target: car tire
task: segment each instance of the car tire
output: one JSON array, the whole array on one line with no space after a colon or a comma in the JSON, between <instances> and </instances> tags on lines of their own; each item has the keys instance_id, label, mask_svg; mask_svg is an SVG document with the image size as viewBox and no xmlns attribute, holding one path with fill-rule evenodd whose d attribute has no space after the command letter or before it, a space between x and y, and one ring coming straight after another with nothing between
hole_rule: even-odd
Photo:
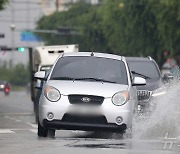
<instances>
[{"instance_id":1,"label":"car tire","mask_svg":"<svg viewBox=\"0 0 180 154\"><path fill-rule=\"evenodd\" d=\"M36 123L38 123L39 115L38 117L39 113L39 100L42 92L43 91L38 89L36 95L34 102L34 106L35 118Z\"/></svg>"},{"instance_id":2,"label":"car tire","mask_svg":"<svg viewBox=\"0 0 180 154\"><path fill-rule=\"evenodd\" d=\"M50 129L49 131L48 129L48 136L51 137L55 137L55 130L54 129Z\"/></svg>"},{"instance_id":3,"label":"car tire","mask_svg":"<svg viewBox=\"0 0 180 154\"><path fill-rule=\"evenodd\" d=\"M47 137L48 133L48 129L47 129L43 127L38 123L38 136L41 137Z\"/></svg>"}]
</instances>

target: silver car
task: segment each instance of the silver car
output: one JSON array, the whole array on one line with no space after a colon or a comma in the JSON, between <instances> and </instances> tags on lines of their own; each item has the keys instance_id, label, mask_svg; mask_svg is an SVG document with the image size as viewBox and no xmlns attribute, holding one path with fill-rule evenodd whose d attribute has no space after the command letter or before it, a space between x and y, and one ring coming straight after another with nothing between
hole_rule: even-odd
<instances>
[{"instance_id":1,"label":"silver car","mask_svg":"<svg viewBox=\"0 0 180 154\"><path fill-rule=\"evenodd\" d=\"M55 130L59 129L68 130L102 131L108 131L122 133L127 129L132 127L132 123L133 115L137 106L137 97L136 95L137 91L135 86L147 84L144 78L138 77L132 78L129 68L124 57L110 54L84 52L77 53L67 53L60 56L52 68L48 78L45 77L45 72L38 72L34 75L36 79L47 80L43 87L39 103L39 113L38 136L45 137L51 132L51 135L55 135Z\"/></svg>"}]
</instances>

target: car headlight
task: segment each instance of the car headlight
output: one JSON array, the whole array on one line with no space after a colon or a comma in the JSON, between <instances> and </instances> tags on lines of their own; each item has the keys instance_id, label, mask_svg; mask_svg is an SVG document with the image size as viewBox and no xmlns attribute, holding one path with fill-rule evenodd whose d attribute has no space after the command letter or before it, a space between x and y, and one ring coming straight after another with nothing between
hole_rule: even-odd
<instances>
[{"instance_id":1,"label":"car headlight","mask_svg":"<svg viewBox=\"0 0 180 154\"><path fill-rule=\"evenodd\" d=\"M47 99L52 102L56 102L61 98L61 94L60 94L59 90L56 89L56 88L49 86L48 85L45 89L44 93Z\"/></svg>"},{"instance_id":2,"label":"car headlight","mask_svg":"<svg viewBox=\"0 0 180 154\"><path fill-rule=\"evenodd\" d=\"M165 89L161 87L161 88L154 90L152 94L152 97L156 97L161 96L165 94L166 94L166 90Z\"/></svg>"},{"instance_id":3,"label":"car headlight","mask_svg":"<svg viewBox=\"0 0 180 154\"><path fill-rule=\"evenodd\" d=\"M115 94L114 95L112 98L112 103L117 106L120 106L125 104L129 98L129 94L128 91L123 91L119 92Z\"/></svg>"},{"instance_id":4,"label":"car headlight","mask_svg":"<svg viewBox=\"0 0 180 154\"><path fill-rule=\"evenodd\" d=\"M0 85L0 88L4 89L5 85Z\"/></svg>"}]
</instances>

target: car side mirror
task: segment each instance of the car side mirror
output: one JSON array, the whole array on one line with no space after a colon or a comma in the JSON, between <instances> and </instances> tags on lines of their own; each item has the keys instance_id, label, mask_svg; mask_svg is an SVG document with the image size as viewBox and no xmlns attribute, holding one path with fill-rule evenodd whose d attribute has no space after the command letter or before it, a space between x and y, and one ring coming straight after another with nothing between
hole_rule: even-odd
<instances>
[{"instance_id":1,"label":"car side mirror","mask_svg":"<svg viewBox=\"0 0 180 154\"><path fill-rule=\"evenodd\" d=\"M140 77L134 77L132 85L135 86L139 86L146 85L146 80L144 78Z\"/></svg>"},{"instance_id":2,"label":"car side mirror","mask_svg":"<svg viewBox=\"0 0 180 154\"><path fill-rule=\"evenodd\" d=\"M46 81L47 79L45 71L38 71L40 72L36 72L34 75L34 78L37 79L41 80Z\"/></svg>"},{"instance_id":3,"label":"car side mirror","mask_svg":"<svg viewBox=\"0 0 180 154\"><path fill-rule=\"evenodd\" d=\"M173 80L174 78L173 74L171 73L165 73L162 79L165 81L163 82L169 82Z\"/></svg>"}]
</instances>

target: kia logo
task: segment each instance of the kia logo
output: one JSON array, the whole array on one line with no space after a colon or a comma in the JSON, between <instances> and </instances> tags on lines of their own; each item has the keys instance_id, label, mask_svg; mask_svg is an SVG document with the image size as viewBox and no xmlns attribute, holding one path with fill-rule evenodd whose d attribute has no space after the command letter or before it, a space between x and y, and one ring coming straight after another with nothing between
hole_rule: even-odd
<instances>
[{"instance_id":1,"label":"kia logo","mask_svg":"<svg viewBox=\"0 0 180 154\"><path fill-rule=\"evenodd\" d=\"M81 97L81 101L82 101L86 103L87 103L91 101L91 99L87 97L83 97L82 99Z\"/></svg>"}]
</instances>

